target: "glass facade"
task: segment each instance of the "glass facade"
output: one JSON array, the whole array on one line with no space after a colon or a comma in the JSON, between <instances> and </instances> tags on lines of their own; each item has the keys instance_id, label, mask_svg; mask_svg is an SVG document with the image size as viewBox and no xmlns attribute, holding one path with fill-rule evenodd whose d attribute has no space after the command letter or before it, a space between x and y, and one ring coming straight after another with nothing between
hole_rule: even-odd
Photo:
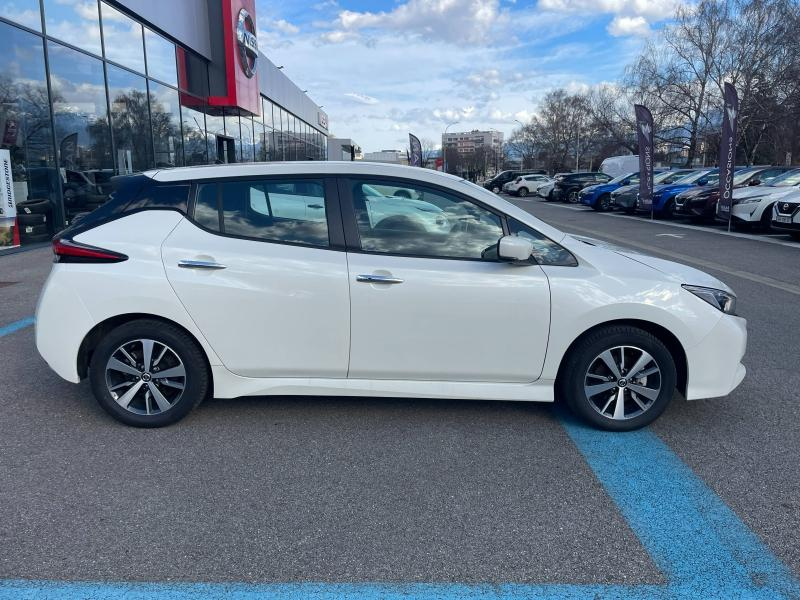
<instances>
[{"instance_id":1,"label":"glass facade","mask_svg":"<svg viewBox=\"0 0 800 600\"><path fill-rule=\"evenodd\" d=\"M35 202L48 204L45 224L20 229L22 244L46 241L78 215L93 210L108 198L111 177L156 168L226 162L305 160L326 160L326 135L263 95L261 116L209 108L205 99L209 96L208 65L204 59L101 0L0 0L0 54L5 58L0 64L0 147L10 151L16 204Z\"/></svg>"}]
</instances>

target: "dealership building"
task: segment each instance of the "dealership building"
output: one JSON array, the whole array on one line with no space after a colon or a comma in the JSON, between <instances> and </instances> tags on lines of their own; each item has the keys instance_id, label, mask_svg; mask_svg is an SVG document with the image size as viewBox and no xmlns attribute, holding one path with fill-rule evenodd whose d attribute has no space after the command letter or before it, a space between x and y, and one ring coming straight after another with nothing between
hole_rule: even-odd
<instances>
[{"instance_id":1,"label":"dealership building","mask_svg":"<svg viewBox=\"0 0 800 600\"><path fill-rule=\"evenodd\" d=\"M258 49L255 0L0 0L0 148L9 152L22 244L44 241L78 215L103 204L111 190L111 176L157 168L227 162L326 160L328 129L327 114Z\"/></svg>"}]
</instances>

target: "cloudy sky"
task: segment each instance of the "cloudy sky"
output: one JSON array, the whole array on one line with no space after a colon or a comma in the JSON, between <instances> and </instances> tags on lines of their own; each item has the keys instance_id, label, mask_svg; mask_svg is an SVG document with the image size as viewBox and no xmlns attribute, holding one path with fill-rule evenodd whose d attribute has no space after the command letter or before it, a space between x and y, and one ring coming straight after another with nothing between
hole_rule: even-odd
<instances>
[{"instance_id":1,"label":"cloudy sky","mask_svg":"<svg viewBox=\"0 0 800 600\"><path fill-rule=\"evenodd\" d=\"M260 48L328 112L332 133L357 140L365 151L406 147L408 132L439 142L446 123L460 121L449 131L494 128L509 134L516 125L514 119L528 120L538 99L551 88L562 86L578 91L593 83L616 80L641 47L644 38L663 25L675 8L670 0L257 0Z\"/></svg>"}]
</instances>

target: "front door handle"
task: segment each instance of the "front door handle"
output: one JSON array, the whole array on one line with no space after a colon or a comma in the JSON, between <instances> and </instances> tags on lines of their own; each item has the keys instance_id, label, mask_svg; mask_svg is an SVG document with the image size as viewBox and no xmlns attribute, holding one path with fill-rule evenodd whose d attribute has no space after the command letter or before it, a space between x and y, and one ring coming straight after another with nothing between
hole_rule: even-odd
<instances>
[{"instance_id":1,"label":"front door handle","mask_svg":"<svg viewBox=\"0 0 800 600\"><path fill-rule=\"evenodd\" d=\"M178 266L182 268L204 270L216 270L225 269L227 265L225 265L211 261L193 260L182 260L178 262Z\"/></svg>"},{"instance_id":2,"label":"front door handle","mask_svg":"<svg viewBox=\"0 0 800 600\"><path fill-rule=\"evenodd\" d=\"M365 273L361 275L357 275L356 280L357 282L361 282L381 284L398 284L403 283L404 280L390 276L379 275L375 274L366 275Z\"/></svg>"}]
</instances>

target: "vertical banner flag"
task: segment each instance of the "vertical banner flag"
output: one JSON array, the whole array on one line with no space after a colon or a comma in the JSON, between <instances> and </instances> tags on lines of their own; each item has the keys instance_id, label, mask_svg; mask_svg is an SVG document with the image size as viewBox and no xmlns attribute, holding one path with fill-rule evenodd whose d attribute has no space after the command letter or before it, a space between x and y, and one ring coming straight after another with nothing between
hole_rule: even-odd
<instances>
[{"instance_id":1,"label":"vertical banner flag","mask_svg":"<svg viewBox=\"0 0 800 600\"><path fill-rule=\"evenodd\" d=\"M724 85L724 104L719 162L719 184L720 188L719 203L719 216L727 218L730 226L733 188L733 178L735 166L736 154L738 104L738 97L735 87L727 81Z\"/></svg>"},{"instance_id":2,"label":"vertical banner flag","mask_svg":"<svg viewBox=\"0 0 800 600\"><path fill-rule=\"evenodd\" d=\"M14 233L15 229L16 208L14 190L13 177L10 151L6 149L0 149L0 249L15 246L15 237Z\"/></svg>"},{"instance_id":3,"label":"vertical banner flag","mask_svg":"<svg viewBox=\"0 0 800 600\"><path fill-rule=\"evenodd\" d=\"M636 117L639 154L639 207L652 211L653 207L653 149L653 118L649 109L642 105L634 105Z\"/></svg>"},{"instance_id":4,"label":"vertical banner flag","mask_svg":"<svg viewBox=\"0 0 800 600\"><path fill-rule=\"evenodd\" d=\"M409 166L422 167L422 150L420 140L413 134L409 133L410 153Z\"/></svg>"}]
</instances>

